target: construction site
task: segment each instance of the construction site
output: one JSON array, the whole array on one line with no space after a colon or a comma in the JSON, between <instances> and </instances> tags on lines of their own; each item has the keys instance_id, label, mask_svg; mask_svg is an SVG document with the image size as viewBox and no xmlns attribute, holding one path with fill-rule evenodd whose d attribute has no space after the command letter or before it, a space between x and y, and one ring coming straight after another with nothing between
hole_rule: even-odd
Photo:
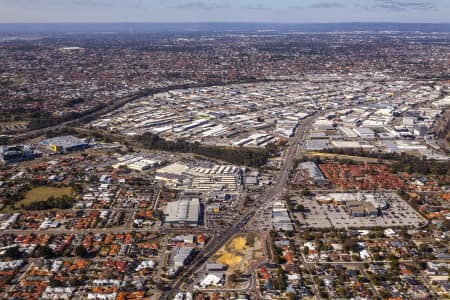
<instances>
[{"instance_id":1,"label":"construction site","mask_svg":"<svg viewBox=\"0 0 450 300\"><path fill-rule=\"evenodd\" d=\"M222 248L218 252L214 258L215 262L225 265L227 268L226 274L227 278L226 286L234 288L247 284L247 280L243 282L239 280L241 276L249 272L252 263L262 260L264 257L264 253L261 241L255 234L248 234L237 236Z\"/></svg>"}]
</instances>

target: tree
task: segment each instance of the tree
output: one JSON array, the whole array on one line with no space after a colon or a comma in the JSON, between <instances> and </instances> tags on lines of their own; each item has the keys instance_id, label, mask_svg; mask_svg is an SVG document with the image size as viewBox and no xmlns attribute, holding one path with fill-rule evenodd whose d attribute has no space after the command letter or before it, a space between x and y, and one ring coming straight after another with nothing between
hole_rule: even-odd
<instances>
[{"instance_id":1,"label":"tree","mask_svg":"<svg viewBox=\"0 0 450 300\"><path fill-rule=\"evenodd\" d=\"M305 246L303 252L305 255L309 255L309 250L310 250L308 246Z\"/></svg>"},{"instance_id":2,"label":"tree","mask_svg":"<svg viewBox=\"0 0 450 300\"><path fill-rule=\"evenodd\" d=\"M72 186L72 190L77 194L81 194L83 191L83 189L81 185L79 184L75 184Z\"/></svg>"},{"instance_id":3,"label":"tree","mask_svg":"<svg viewBox=\"0 0 450 300\"><path fill-rule=\"evenodd\" d=\"M309 189L305 189L302 191L302 195L306 197L306 196L310 196L312 194L310 190Z\"/></svg>"},{"instance_id":4,"label":"tree","mask_svg":"<svg viewBox=\"0 0 450 300\"><path fill-rule=\"evenodd\" d=\"M230 274L228 277L228 280L231 282L236 282L238 278L236 275L237 274L232 273L234 274Z\"/></svg>"},{"instance_id":5,"label":"tree","mask_svg":"<svg viewBox=\"0 0 450 300\"><path fill-rule=\"evenodd\" d=\"M70 285L71 287L75 287L82 286L84 283L82 279L81 278L73 277L70 281Z\"/></svg>"},{"instance_id":6,"label":"tree","mask_svg":"<svg viewBox=\"0 0 450 300\"><path fill-rule=\"evenodd\" d=\"M169 289L168 288L163 282L157 282L156 285L157 289L161 291L165 291Z\"/></svg>"},{"instance_id":7,"label":"tree","mask_svg":"<svg viewBox=\"0 0 450 300\"><path fill-rule=\"evenodd\" d=\"M293 300L297 299L297 295L296 297L295 293L291 292L287 294L287 296L289 300Z\"/></svg>"},{"instance_id":8,"label":"tree","mask_svg":"<svg viewBox=\"0 0 450 300\"><path fill-rule=\"evenodd\" d=\"M11 247L6 250L4 256L9 258L12 259L19 259L21 256L21 254L18 246L13 246L15 247Z\"/></svg>"},{"instance_id":9,"label":"tree","mask_svg":"<svg viewBox=\"0 0 450 300\"><path fill-rule=\"evenodd\" d=\"M38 251L37 252L39 257L50 258L54 257L55 253L54 255L54 250L47 246L42 246L42 245L38 247Z\"/></svg>"},{"instance_id":10,"label":"tree","mask_svg":"<svg viewBox=\"0 0 450 300\"><path fill-rule=\"evenodd\" d=\"M23 206L23 209L28 210L46 210L56 208L62 209L66 209L71 208L72 204L74 200L71 196L64 195L60 197L55 197L51 196L46 200L37 201Z\"/></svg>"},{"instance_id":11,"label":"tree","mask_svg":"<svg viewBox=\"0 0 450 300\"><path fill-rule=\"evenodd\" d=\"M354 239L346 239L343 244L343 250L346 251L357 251L359 248L359 246L356 240Z\"/></svg>"},{"instance_id":12,"label":"tree","mask_svg":"<svg viewBox=\"0 0 450 300\"><path fill-rule=\"evenodd\" d=\"M445 231L449 231L450 229L450 220L446 219L442 224L442 226Z\"/></svg>"},{"instance_id":13,"label":"tree","mask_svg":"<svg viewBox=\"0 0 450 300\"><path fill-rule=\"evenodd\" d=\"M250 234L247 236L246 243L249 247L253 247L254 246L256 237L255 234Z\"/></svg>"},{"instance_id":14,"label":"tree","mask_svg":"<svg viewBox=\"0 0 450 300\"><path fill-rule=\"evenodd\" d=\"M299 204L298 206L297 204L296 211L301 212L306 212L306 209L304 205L303 204Z\"/></svg>"},{"instance_id":15,"label":"tree","mask_svg":"<svg viewBox=\"0 0 450 300\"><path fill-rule=\"evenodd\" d=\"M243 205L246 207L248 207L249 203L253 200L251 198L248 194L246 195L245 196L243 200Z\"/></svg>"},{"instance_id":16,"label":"tree","mask_svg":"<svg viewBox=\"0 0 450 300\"><path fill-rule=\"evenodd\" d=\"M320 295L320 297L327 299L329 296L329 295L325 289L321 288L319 291Z\"/></svg>"},{"instance_id":17,"label":"tree","mask_svg":"<svg viewBox=\"0 0 450 300\"><path fill-rule=\"evenodd\" d=\"M165 151L169 151L187 153L193 153L227 161L234 164L253 166L256 167L265 165L271 154L271 150L265 149L235 148L200 145L200 143L190 143L183 140L172 141L168 141L159 137L159 136L148 132L138 137L137 141L141 143L145 147L149 149L156 149Z\"/></svg>"},{"instance_id":18,"label":"tree","mask_svg":"<svg viewBox=\"0 0 450 300\"><path fill-rule=\"evenodd\" d=\"M83 245L82 246L81 244L77 246L74 251L75 255L81 257L86 257L88 253L86 249Z\"/></svg>"},{"instance_id":19,"label":"tree","mask_svg":"<svg viewBox=\"0 0 450 300\"><path fill-rule=\"evenodd\" d=\"M311 241L315 239L315 236L312 234L308 232L306 232L304 236L304 239L307 241Z\"/></svg>"}]
</instances>

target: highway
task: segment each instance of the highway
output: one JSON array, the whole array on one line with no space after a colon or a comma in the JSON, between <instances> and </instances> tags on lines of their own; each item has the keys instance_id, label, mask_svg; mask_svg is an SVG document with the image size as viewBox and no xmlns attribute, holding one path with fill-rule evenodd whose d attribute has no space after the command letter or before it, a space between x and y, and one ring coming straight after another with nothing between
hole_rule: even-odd
<instances>
[{"instance_id":1,"label":"highway","mask_svg":"<svg viewBox=\"0 0 450 300\"><path fill-rule=\"evenodd\" d=\"M164 292L161 299L173 299L178 292L185 278L197 272L213 255L233 238L237 234L247 232L244 228L247 223L253 218L258 210L263 208L263 206L256 205L251 208L249 208L245 215L239 219L221 234L207 244L203 250L186 270L180 274L174 282L169 286L169 290ZM285 153L283 165L278 174L276 184L257 200L261 203L266 203L281 196L288 179L290 171L297 156L297 152L300 142L304 140L310 126L317 116L317 113L303 120L300 124L295 136L292 140L291 144Z\"/></svg>"}]
</instances>

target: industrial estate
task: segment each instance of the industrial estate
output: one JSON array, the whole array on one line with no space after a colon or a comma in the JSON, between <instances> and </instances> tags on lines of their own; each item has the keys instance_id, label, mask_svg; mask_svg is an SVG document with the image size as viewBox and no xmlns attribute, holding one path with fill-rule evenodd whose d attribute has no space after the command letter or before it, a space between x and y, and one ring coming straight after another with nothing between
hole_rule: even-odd
<instances>
[{"instance_id":1,"label":"industrial estate","mask_svg":"<svg viewBox=\"0 0 450 300\"><path fill-rule=\"evenodd\" d=\"M156 34L85 34L73 39L67 35L5 36L0 41L0 299L431 299L450 298L450 233L450 83L449 79L450 33L385 31L328 33L301 33L288 30L269 32L249 29L236 32L176 32L167 37Z\"/></svg>"}]
</instances>

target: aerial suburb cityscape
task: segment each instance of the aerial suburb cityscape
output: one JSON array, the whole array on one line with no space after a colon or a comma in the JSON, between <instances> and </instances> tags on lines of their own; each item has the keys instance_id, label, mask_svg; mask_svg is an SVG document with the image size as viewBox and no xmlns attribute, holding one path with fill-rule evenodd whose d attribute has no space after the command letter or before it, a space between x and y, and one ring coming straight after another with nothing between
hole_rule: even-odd
<instances>
[{"instance_id":1,"label":"aerial suburb cityscape","mask_svg":"<svg viewBox=\"0 0 450 300\"><path fill-rule=\"evenodd\" d=\"M447 1L431 0L305 1L294 7L295 1L166 1L85 1L0 1L0 84L0 299L29 300L35 299L170 300L262 299L450 299L450 12ZM357 16L345 18L345 14L359 12Z\"/></svg>"}]
</instances>

